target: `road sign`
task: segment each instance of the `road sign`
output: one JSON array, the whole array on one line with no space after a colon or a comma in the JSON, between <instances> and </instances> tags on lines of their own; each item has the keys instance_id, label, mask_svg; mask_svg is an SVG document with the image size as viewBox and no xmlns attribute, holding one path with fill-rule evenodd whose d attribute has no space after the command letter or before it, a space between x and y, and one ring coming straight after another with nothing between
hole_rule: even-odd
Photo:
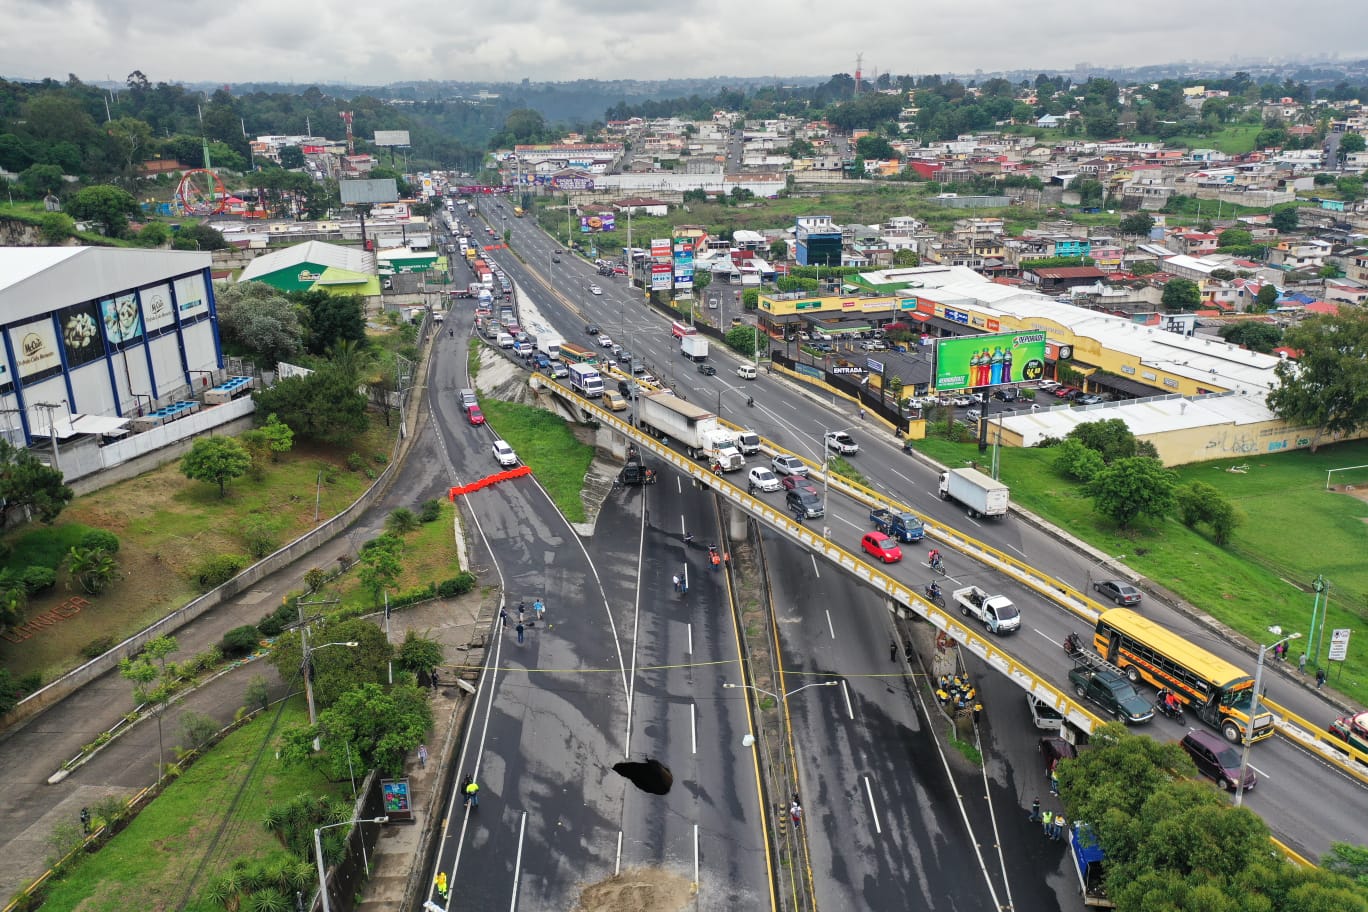
<instances>
[{"instance_id":1,"label":"road sign","mask_svg":"<svg viewBox=\"0 0 1368 912\"><path fill-rule=\"evenodd\" d=\"M1347 628L1333 629L1328 655L1329 661L1345 661L1347 657L1347 651L1350 639L1351 629Z\"/></svg>"}]
</instances>

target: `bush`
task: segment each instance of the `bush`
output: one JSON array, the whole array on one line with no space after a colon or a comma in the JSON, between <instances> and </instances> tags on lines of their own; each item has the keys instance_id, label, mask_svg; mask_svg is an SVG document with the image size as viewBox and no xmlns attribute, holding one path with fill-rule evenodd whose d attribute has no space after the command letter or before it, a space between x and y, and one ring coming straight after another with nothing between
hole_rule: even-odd
<instances>
[{"instance_id":1,"label":"bush","mask_svg":"<svg viewBox=\"0 0 1368 912\"><path fill-rule=\"evenodd\" d=\"M240 555L223 554L205 558L192 573L192 578L201 591L206 592L219 586L236 576L248 563L247 559Z\"/></svg>"},{"instance_id":2,"label":"bush","mask_svg":"<svg viewBox=\"0 0 1368 912\"><path fill-rule=\"evenodd\" d=\"M281 605L272 612L264 617L256 626L261 635L267 637L275 637L281 634L287 627L298 619L298 611L294 605L287 603Z\"/></svg>"},{"instance_id":3,"label":"bush","mask_svg":"<svg viewBox=\"0 0 1368 912\"><path fill-rule=\"evenodd\" d=\"M30 596L50 589L55 585L56 575L54 570L45 566L28 566L20 574L20 581Z\"/></svg>"},{"instance_id":4,"label":"bush","mask_svg":"<svg viewBox=\"0 0 1368 912\"><path fill-rule=\"evenodd\" d=\"M250 654L256 649L260 639L260 633L257 627L249 625L244 625L229 630L223 637L220 644L220 648L224 656L230 658L236 658Z\"/></svg>"},{"instance_id":5,"label":"bush","mask_svg":"<svg viewBox=\"0 0 1368 912\"><path fill-rule=\"evenodd\" d=\"M200 749L206 746L219 731L220 726L213 718L207 715L192 711L187 711L180 717L180 728L186 743L185 747L187 751Z\"/></svg>"},{"instance_id":6,"label":"bush","mask_svg":"<svg viewBox=\"0 0 1368 912\"><path fill-rule=\"evenodd\" d=\"M440 517L442 506L441 501L437 499L430 499L422 504L418 512L418 518L421 523L428 523L436 521Z\"/></svg>"},{"instance_id":7,"label":"bush","mask_svg":"<svg viewBox=\"0 0 1368 912\"><path fill-rule=\"evenodd\" d=\"M359 471L365 467L365 461L363 457L356 453L351 453L346 460L346 465L349 470L354 471Z\"/></svg>"},{"instance_id":8,"label":"bush","mask_svg":"<svg viewBox=\"0 0 1368 912\"><path fill-rule=\"evenodd\" d=\"M418 526L418 519L412 511L406 508L400 507L392 511L386 519L386 529L394 535L401 536L414 531Z\"/></svg>"},{"instance_id":9,"label":"bush","mask_svg":"<svg viewBox=\"0 0 1368 912\"><path fill-rule=\"evenodd\" d=\"M115 638L110 635L105 635L97 638L87 643L81 648L80 653L82 657L91 660L97 658L112 649L116 644Z\"/></svg>"},{"instance_id":10,"label":"bush","mask_svg":"<svg viewBox=\"0 0 1368 912\"><path fill-rule=\"evenodd\" d=\"M452 598L472 591L476 583L476 577L467 571L463 571L456 576L440 582L437 588L438 596L445 598Z\"/></svg>"},{"instance_id":11,"label":"bush","mask_svg":"<svg viewBox=\"0 0 1368 912\"><path fill-rule=\"evenodd\" d=\"M241 522L240 534L249 553L254 558L259 560L274 552L279 546L278 521L261 516L249 516Z\"/></svg>"},{"instance_id":12,"label":"bush","mask_svg":"<svg viewBox=\"0 0 1368 912\"><path fill-rule=\"evenodd\" d=\"M105 530L91 530L80 538L79 547L90 549L102 549L111 555L118 553L120 546L119 538L112 533Z\"/></svg>"},{"instance_id":13,"label":"bush","mask_svg":"<svg viewBox=\"0 0 1368 912\"><path fill-rule=\"evenodd\" d=\"M363 554L372 549L377 548L382 548L402 552L403 548L403 543L401 539L389 531L378 536L363 543L359 549L359 553Z\"/></svg>"},{"instance_id":14,"label":"bush","mask_svg":"<svg viewBox=\"0 0 1368 912\"><path fill-rule=\"evenodd\" d=\"M377 453L372 458L375 463L382 466L388 464L388 456L384 453Z\"/></svg>"}]
</instances>

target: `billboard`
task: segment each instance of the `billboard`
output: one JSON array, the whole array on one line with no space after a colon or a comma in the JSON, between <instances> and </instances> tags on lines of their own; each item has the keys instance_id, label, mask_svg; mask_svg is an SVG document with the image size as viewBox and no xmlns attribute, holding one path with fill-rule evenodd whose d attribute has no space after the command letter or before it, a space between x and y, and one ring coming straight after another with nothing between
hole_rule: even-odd
<instances>
[{"instance_id":1,"label":"billboard","mask_svg":"<svg viewBox=\"0 0 1368 912\"><path fill-rule=\"evenodd\" d=\"M410 143L410 133L406 130L380 131L376 130L374 134L374 144L383 147L408 147Z\"/></svg>"},{"instance_id":2,"label":"billboard","mask_svg":"<svg viewBox=\"0 0 1368 912\"><path fill-rule=\"evenodd\" d=\"M672 286L672 274L669 264L652 264L651 271L651 290L669 290Z\"/></svg>"},{"instance_id":3,"label":"billboard","mask_svg":"<svg viewBox=\"0 0 1368 912\"><path fill-rule=\"evenodd\" d=\"M582 190L591 191L595 189L593 178L587 175L579 174L553 175L549 181L552 188L558 190Z\"/></svg>"},{"instance_id":4,"label":"billboard","mask_svg":"<svg viewBox=\"0 0 1368 912\"><path fill-rule=\"evenodd\" d=\"M610 212L580 217L580 232L587 233L615 230L615 214Z\"/></svg>"},{"instance_id":5,"label":"billboard","mask_svg":"<svg viewBox=\"0 0 1368 912\"><path fill-rule=\"evenodd\" d=\"M936 339L936 366L935 387L937 392L1037 380L1044 374L1046 333L1042 332L1017 332Z\"/></svg>"},{"instance_id":6,"label":"billboard","mask_svg":"<svg viewBox=\"0 0 1368 912\"><path fill-rule=\"evenodd\" d=\"M671 258L671 248L669 239L653 239L650 243L650 256L658 260Z\"/></svg>"},{"instance_id":7,"label":"billboard","mask_svg":"<svg viewBox=\"0 0 1368 912\"><path fill-rule=\"evenodd\" d=\"M98 320L94 304L89 302L71 306L58 311L57 318L61 331L68 367L73 368L93 361L105 355L104 342L99 333ZM132 304L133 294L123 295L119 300ZM132 305L132 310L140 331L140 320L137 315L136 305Z\"/></svg>"},{"instance_id":8,"label":"billboard","mask_svg":"<svg viewBox=\"0 0 1368 912\"><path fill-rule=\"evenodd\" d=\"M111 345L121 345L140 339L143 333L142 318L134 294L130 293L114 298L103 299L99 302L101 319L105 328L105 335Z\"/></svg>"},{"instance_id":9,"label":"billboard","mask_svg":"<svg viewBox=\"0 0 1368 912\"><path fill-rule=\"evenodd\" d=\"M341 201L344 205L353 205L363 203L379 203L397 201L399 198L395 179L376 179L374 180L344 180L339 182Z\"/></svg>"}]
</instances>

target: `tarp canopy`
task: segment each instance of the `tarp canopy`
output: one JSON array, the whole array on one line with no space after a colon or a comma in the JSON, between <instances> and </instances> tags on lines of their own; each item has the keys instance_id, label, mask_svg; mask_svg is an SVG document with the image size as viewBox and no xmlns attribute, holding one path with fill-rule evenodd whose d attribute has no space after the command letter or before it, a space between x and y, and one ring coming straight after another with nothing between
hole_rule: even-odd
<instances>
[{"instance_id":1,"label":"tarp canopy","mask_svg":"<svg viewBox=\"0 0 1368 912\"><path fill-rule=\"evenodd\" d=\"M67 439L81 435L120 436L127 434L128 420L123 418L88 415L73 415L57 420L54 428L45 423L40 425L36 423L30 428L33 436L51 437L55 435L59 439Z\"/></svg>"}]
</instances>

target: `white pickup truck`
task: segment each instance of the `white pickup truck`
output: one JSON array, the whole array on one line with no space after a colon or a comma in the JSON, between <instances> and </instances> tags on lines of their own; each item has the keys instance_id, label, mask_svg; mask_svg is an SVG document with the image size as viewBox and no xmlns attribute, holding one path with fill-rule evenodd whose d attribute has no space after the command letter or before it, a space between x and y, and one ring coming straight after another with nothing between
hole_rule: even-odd
<instances>
[{"instance_id":1,"label":"white pickup truck","mask_svg":"<svg viewBox=\"0 0 1368 912\"><path fill-rule=\"evenodd\" d=\"M982 589L972 585L952 591L952 598L965 616L971 616L979 620L989 632L1001 635L1018 630L1021 623L1020 612L1008 597L1000 595L990 595Z\"/></svg>"}]
</instances>

